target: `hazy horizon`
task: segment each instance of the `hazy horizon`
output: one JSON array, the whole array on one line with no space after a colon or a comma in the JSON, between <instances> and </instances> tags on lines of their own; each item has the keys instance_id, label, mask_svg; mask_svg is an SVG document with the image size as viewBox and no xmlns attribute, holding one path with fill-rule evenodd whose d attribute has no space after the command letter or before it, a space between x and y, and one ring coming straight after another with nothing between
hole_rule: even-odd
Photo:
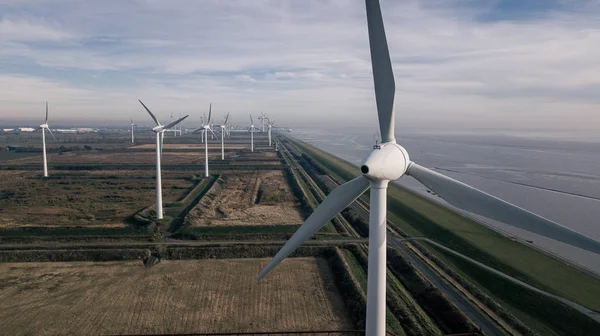
<instances>
[{"instance_id":1,"label":"hazy horizon","mask_svg":"<svg viewBox=\"0 0 600 336\"><path fill-rule=\"evenodd\" d=\"M375 126L375 106L363 1L303 1L273 0L251 1L228 0L216 2L196 1L107 1L99 3L68 0L28 1L4 0L0 8L0 124L23 123L35 125L42 121L45 101L50 101L51 124L94 125L128 123L131 116L137 123L151 123L137 99L141 99L163 120L172 114L191 114L191 124L196 125L211 101L218 120L228 112L240 124L263 111L282 124L304 127L317 122ZM600 3L592 0L499 0L490 2L422 0L397 1L383 0L381 4L395 73L397 123L411 127L471 129L488 128L497 129L599 130L600 85Z\"/></svg>"}]
</instances>

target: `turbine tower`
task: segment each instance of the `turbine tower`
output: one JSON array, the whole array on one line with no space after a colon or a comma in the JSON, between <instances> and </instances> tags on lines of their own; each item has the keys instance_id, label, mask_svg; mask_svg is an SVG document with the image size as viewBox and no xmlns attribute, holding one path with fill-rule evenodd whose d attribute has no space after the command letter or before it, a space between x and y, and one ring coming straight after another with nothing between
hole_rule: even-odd
<instances>
[{"instance_id":1,"label":"turbine tower","mask_svg":"<svg viewBox=\"0 0 600 336\"><path fill-rule=\"evenodd\" d=\"M43 154L43 171L44 177L48 177L47 156L46 148L45 133L46 128L57 143L58 142L48 125L48 102L46 102L46 115L44 124L40 125L38 129L38 130L42 129Z\"/></svg>"},{"instance_id":2,"label":"turbine tower","mask_svg":"<svg viewBox=\"0 0 600 336\"><path fill-rule=\"evenodd\" d=\"M156 133L156 215L158 220L163 219L162 193L161 176L161 160L163 147L164 133L165 131L170 129L188 117L187 115L167 125L162 125L152 113L141 100L138 100L141 104L144 107L156 124L156 126L151 130Z\"/></svg>"},{"instance_id":3,"label":"turbine tower","mask_svg":"<svg viewBox=\"0 0 600 336\"><path fill-rule=\"evenodd\" d=\"M272 145L272 136L271 138L272 131L272 127L275 123L275 120L274 120L271 122L268 117L267 119L268 125L268 135L269 147L273 146Z\"/></svg>"},{"instance_id":4,"label":"turbine tower","mask_svg":"<svg viewBox=\"0 0 600 336\"><path fill-rule=\"evenodd\" d=\"M374 146L372 151L364 159L360 168L362 175L333 190L278 252L274 258L258 275L259 280L320 229L325 223L344 209L370 187L370 199L367 300L366 317L366 336L385 336L386 308L386 203L388 183L408 174L417 180L453 206L565 243L581 248L600 255L600 243L575 231L539 216L465 184L421 166L409 160L408 152L396 142L394 135L394 113L395 83L380 7L378 0L365 0L375 94L382 143Z\"/></svg>"},{"instance_id":5,"label":"turbine tower","mask_svg":"<svg viewBox=\"0 0 600 336\"><path fill-rule=\"evenodd\" d=\"M253 135L255 127L253 123L253 120L251 115L249 114L251 121L251 125L249 129L249 131L251 134L251 152L255 151L254 150L253 139Z\"/></svg>"},{"instance_id":6,"label":"turbine tower","mask_svg":"<svg viewBox=\"0 0 600 336\"><path fill-rule=\"evenodd\" d=\"M229 117L229 112L226 116L222 125L220 125L221 131L221 147L222 160L224 160L224 138L227 130L227 124Z\"/></svg>"}]
</instances>

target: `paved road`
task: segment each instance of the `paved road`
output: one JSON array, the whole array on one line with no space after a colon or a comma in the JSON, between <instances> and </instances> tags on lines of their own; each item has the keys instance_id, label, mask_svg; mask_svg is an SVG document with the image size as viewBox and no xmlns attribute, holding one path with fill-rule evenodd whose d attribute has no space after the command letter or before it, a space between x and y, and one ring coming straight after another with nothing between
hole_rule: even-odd
<instances>
[{"instance_id":1,"label":"paved road","mask_svg":"<svg viewBox=\"0 0 600 336\"><path fill-rule=\"evenodd\" d=\"M399 242L397 238L390 238L389 242L401 255L412 263L426 279L436 287L468 317L474 324L478 326L485 335L506 335L502 331L501 327L498 326L459 292L455 287L444 280L412 252L409 252L403 244Z\"/></svg>"}]
</instances>

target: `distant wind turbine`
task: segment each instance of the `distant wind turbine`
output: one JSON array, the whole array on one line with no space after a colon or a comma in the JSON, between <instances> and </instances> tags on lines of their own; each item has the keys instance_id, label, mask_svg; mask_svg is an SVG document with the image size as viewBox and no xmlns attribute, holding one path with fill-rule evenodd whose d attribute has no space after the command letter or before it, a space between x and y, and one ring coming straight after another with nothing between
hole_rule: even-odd
<instances>
[{"instance_id":1,"label":"distant wind turbine","mask_svg":"<svg viewBox=\"0 0 600 336\"><path fill-rule=\"evenodd\" d=\"M271 137L272 131L272 127L275 123L275 120L271 121L267 118L268 126L268 135L269 145L271 148L272 144L272 135Z\"/></svg>"},{"instance_id":2,"label":"distant wind turbine","mask_svg":"<svg viewBox=\"0 0 600 336\"><path fill-rule=\"evenodd\" d=\"M151 130L156 133L156 215L158 220L163 219L162 193L161 176L161 161L163 146L164 136L164 132L170 129L188 117L187 115L165 126L161 124L149 109L144 104L141 100L138 100L141 104L144 107L156 124L156 126Z\"/></svg>"},{"instance_id":3,"label":"distant wind turbine","mask_svg":"<svg viewBox=\"0 0 600 336\"><path fill-rule=\"evenodd\" d=\"M254 150L253 139L253 135L255 127L253 123L253 120L251 115L249 114L251 121L251 125L249 129L249 131L251 134L251 152L255 151Z\"/></svg>"},{"instance_id":4,"label":"distant wind turbine","mask_svg":"<svg viewBox=\"0 0 600 336\"><path fill-rule=\"evenodd\" d=\"M57 143L58 143L58 141L52 132L48 125L48 102L46 102L46 115L44 124L40 125L38 129L38 130L42 129L43 154L43 165L44 177L48 177L47 158L46 148L45 133L46 128Z\"/></svg>"},{"instance_id":5,"label":"distant wind turbine","mask_svg":"<svg viewBox=\"0 0 600 336\"><path fill-rule=\"evenodd\" d=\"M211 127L212 111L211 113L212 107L212 102L209 106L209 112L208 119L204 119L207 121L202 123L203 124L201 128L194 131L193 133L196 133L200 131L202 132L203 140L203 141L205 145L205 177L209 177L208 156L208 132L210 131L213 135L214 137L214 132Z\"/></svg>"},{"instance_id":6,"label":"distant wind turbine","mask_svg":"<svg viewBox=\"0 0 600 336\"><path fill-rule=\"evenodd\" d=\"M220 126L221 130L221 138L222 160L224 160L224 138L226 134L227 130L227 124L229 117L229 113L225 116L224 123Z\"/></svg>"},{"instance_id":7,"label":"distant wind turbine","mask_svg":"<svg viewBox=\"0 0 600 336\"><path fill-rule=\"evenodd\" d=\"M264 133L265 131L265 119L268 119L266 115L261 110L261 114L258 118L261 122L261 132Z\"/></svg>"},{"instance_id":8,"label":"distant wind turbine","mask_svg":"<svg viewBox=\"0 0 600 336\"><path fill-rule=\"evenodd\" d=\"M135 123L134 122L130 116L131 126L131 142L133 145L135 141L134 134L134 127L138 125L133 124Z\"/></svg>"}]
</instances>

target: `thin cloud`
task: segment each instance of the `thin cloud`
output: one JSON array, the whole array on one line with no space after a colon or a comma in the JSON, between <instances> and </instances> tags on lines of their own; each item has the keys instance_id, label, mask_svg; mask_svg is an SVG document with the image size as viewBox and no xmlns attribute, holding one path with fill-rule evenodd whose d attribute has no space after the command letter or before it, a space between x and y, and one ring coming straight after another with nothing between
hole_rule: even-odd
<instances>
[{"instance_id":1,"label":"thin cloud","mask_svg":"<svg viewBox=\"0 0 600 336\"><path fill-rule=\"evenodd\" d=\"M195 114L194 106L210 101L241 118L251 110L270 110L282 122L309 122L317 117L367 123L367 111L375 108L363 2L357 1L239 1L126 1L86 2L58 0L50 2L8 2L0 7L5 14L1 22L0 62L5 65L0 74L30 78L31 87L13 96L5 96L0 102L4 110L18 111L18 115L34 113L27 102L38 99L48 86L55 85L59 96L73 88L72 108L65 108L59 117L69 118L71 110L92 118L99 105L105 107L104 118L127 119L129 114L139 112L134 100L141 96L156 97L155 107ZM596 93L600 85L600 24L597 20L600 10L594 1L540 2L535 6L482 5L477 2L425 0L401 1L385 0L382 5L397 80L399 117L403 123L436 122L461 126L514 127L563 127L577 115L580 124L589 127L599 121L595 108L600 101ZM541 120L539 110L547 117ZM33 84L43 80L44 86Z\"/></svg>"}]
</instances>

